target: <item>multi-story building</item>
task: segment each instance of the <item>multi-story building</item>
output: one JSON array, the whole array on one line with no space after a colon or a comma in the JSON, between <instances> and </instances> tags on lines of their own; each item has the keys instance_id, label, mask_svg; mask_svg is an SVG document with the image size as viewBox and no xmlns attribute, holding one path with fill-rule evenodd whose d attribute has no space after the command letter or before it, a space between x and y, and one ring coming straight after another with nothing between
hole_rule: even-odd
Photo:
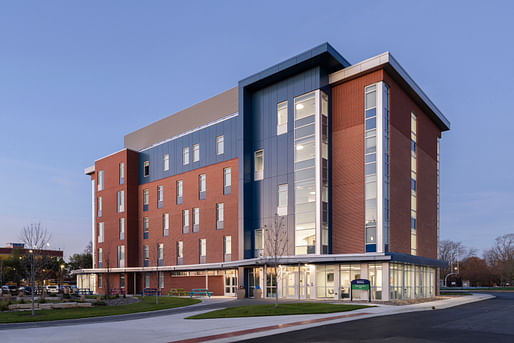
<instances>
[{"instance_id":1,"label":"multi-story building","mask_svg":"<svg viewBox=\"0 0 514 343\"><path fill-rule=\"evenodd\" d=\"M348 298L351 279L370 279L372 298L379 300L433 296L437 291L439 218L439 140L443 131L449 130L450 123L394 58L387 52L353 65L326 43L240 81L236 87L126 135L122 150L97 160L84 172L91 177L94 268L78 272L91 275L96 292L105 293L107 277L111 288L124 287L130 293L140 292L145 288L158 288L165 292L172 288L207 288L217 295L235 295L237 287L244 287L250 297L259 286L265 296L278 295L289 298ZM273 257L279 257L278 274L273 273Z\"/></svg>"}]
</instances>

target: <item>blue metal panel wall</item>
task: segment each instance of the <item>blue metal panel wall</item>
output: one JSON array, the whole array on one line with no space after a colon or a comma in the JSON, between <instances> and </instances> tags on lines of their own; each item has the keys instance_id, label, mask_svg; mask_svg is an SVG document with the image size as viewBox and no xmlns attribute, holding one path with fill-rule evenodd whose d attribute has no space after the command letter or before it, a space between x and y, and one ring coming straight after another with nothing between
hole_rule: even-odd
<instances>
[{"instance_id":1,"label":"blue metal panel wall","mask_svg":"<svg viewBox=\"0 0 514 343\"><path fill-rule=\"evenodd\" d=\"M238 139L241 134L238 123L240 117L236 116L186 135L143 151L139 153L139 184L143 184L186 172L199 168L238 157ZM216 137L224 134L224 153L220 155L216 155ZM187 146L190 150L190 163L187 165L183 165L182 156L182 149ZM193 162L193 144L200 144L200 160L197 162ZM170 158L170 164L168 172L163 170L163 158L164 154L169 154ZM148 177L143 176L144 161L150 161L150 173Z\"/></svg>"},{"instance_id":2,"label":"blue metal panel wall","mask_svg":"<svg viewBox=\"0 0 514 343\"><path fill-rule=\"evenodd\" d=\"M240 185L244 185L244 197L242 222L244 229L244 258L253 258L254 244L254 230L262 227L272 225L273 219L278 203L278 185L288 183L288 189L289 210L286 223L288 232L288 255L294 255L294 109L294 98L310 91L326 86L326 75L320 67L315 67L266 87L246 94L240 88L240 100L245 102L239 106L244 110L244 121L241 125L244 131L243 151L244 157L239 166L244 165L244 171L240 168ZM277 119L276 114L277 103L288 100L288 133L276 136ZM254 151L264 148L264 180L255 182L253 165Z\"/></svg>"}]
</instances>

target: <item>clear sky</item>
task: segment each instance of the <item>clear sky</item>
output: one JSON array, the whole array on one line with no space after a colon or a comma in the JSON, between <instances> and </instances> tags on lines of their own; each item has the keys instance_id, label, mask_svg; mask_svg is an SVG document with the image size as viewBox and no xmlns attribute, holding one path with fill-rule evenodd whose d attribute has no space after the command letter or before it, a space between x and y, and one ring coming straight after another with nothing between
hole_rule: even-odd
<instances>
[{"instance_id":1,"label":"clear sky","mask_svg":"<svg viewBox=\"0 0 514 343\"><path fill-rule=\"evenodd\" d=\"M0 6L0 188L0 246L18 239L21 227L39 221L53 233L52 247L63 249L67 255L83 250L91 238L91 183L83 171L96 159L121 149L125 134L232 87L241 79L326 41L332 44L352 64L389 50L452 123L452 131L444 134L441 149L441 238L462 241L465 245L483 249L490 247L497 235L514 232L514 147L512 102L514 98L514 1L164 1L1 1Z\"/></svg>"}]
</instances>

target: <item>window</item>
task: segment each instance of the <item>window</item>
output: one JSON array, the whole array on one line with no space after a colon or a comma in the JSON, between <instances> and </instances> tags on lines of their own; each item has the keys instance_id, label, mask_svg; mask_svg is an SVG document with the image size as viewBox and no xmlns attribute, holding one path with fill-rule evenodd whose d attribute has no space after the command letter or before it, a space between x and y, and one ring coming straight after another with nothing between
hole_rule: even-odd
<instances>
[{"instance_id":1,"label":"window","mask_svg":"<svg viewBox=\"0 0 514 343\"><path fill-rule=\"evenodd\" d=\"M188 165L189 163L189 147L184 147L183 150L183 165Z\"/></svg>"},{"instance_id":2,"label":"window","mask_svg":"<svg viewBox=\"0 0 514 343\"><path fill-rule=\"evenodd\" d=\"M230 167L228 168L224 168L224 194L230 194L231 192L231 169Z\"/></svg>"},{"instance_id":3,"label":"window","mask_svg":"<svg viewBox=\"0 0 514 343\"><path fill-rule=\"evenodd\" d=\"M159 243L158 246L157 257L158 255L158 266L162 266L164 261L164 245L163 243Z\"/></svg>"},{"instance_id":4,"label":"window","mask_svg":"<svg viewBox=\"0 0 514 343\"><path fill-rule=\"evenodd\" d=\"M189 209L188 211L187 209L182 211L182 231L184 234L189 232Z\"/></svg>"},{"instance_id":5,"label":"window","mask_svg":"<svg viewBox=\"0 0 514 343\"><path fill-rule=\"evenodd\" d=\"M125 246L123 245L121 245L117 247L117 254L118 260L117 267L120 268L124 268L125 266Z\"/></svg>"},{"instance_id":6,"label":"window","mask_svg":"<svg viewBox=\"0 0 514 343\"><path fill-rule=\"evenodd\" d=\"M125 236L125 218L121 217L119 221L119 238L120 240L124 240Z\"/></svg>"},{"instance_id":7,"label":"window","mask_svg":"<svg viewBox=\"0 0 514 343\"><path fill-rule=\"evenodd\" d=\"M100 248L98 250L98 260L97 265L98 263L98 268L102 268L103 260L103 250L104 249Z\"/></svg>"},{"instance_id":8,"label":"window","mask_svg":"<svg viewBox=\"0 0 514 343\"><path fill-rule=\"evenodd\" d=\"M145 244L143 253L144 261L144 267L148 267L149 265L149 246Z\"/></svg>"},{"instance_id":9,"label":"window","mask_svg":"<svg viewBox=\"0 0 514 343\"><path fill-rule=\"evenodd\" d=\"M193 208L193 232L199 232L200 217L199 214L199 208Z\"/></svg>"},{"instance_id":10,"label":"window","mask_svg":"<svg viewBox=\"0 0 514 343\"><path fill-rule=\"evenodd\" d=\"M264 252L263 229L257 229L254 231L255 251L255 256L253 257L262 257Z\"/></svg>"},{"instance_id":11,"label":"window","mask_svg":"<svg viewBox=\"0 0 514 343\"><path fill-rule=\"evenodd\" d=\"M224 254L225 262L226 262L230 261L231 257L231 236L225 236L224 239Z\"/></svg>"},{"instance_id":12,"label":"window","mask_svg":"<svg viewBox=\"0 0 514 343\"><path fill-rule=\"evenodd\" d=\"M176 249L177 255L177 265L181 265L183 262L183 243L182 241L178 241L177 244L177 251Z\"/></svg>"},{"instance_id":13,"label":"window","mask_svg":"<svg viewBox=\"0 0 514 343\"><path fill-rule=\"evenodd\" d=\"M143 287L147 288L150 288L150 274L148 273L145 274L144 284L145 286Z\"/></svg>"},{"instance_id":14,"label":"window","mask_svg":"<svg viewBox=\"0 0 514 343\"><path fill-rule=\"evenodd\" d=\"M205 263L206 259L206 239L200 239L199 243L199 247L200 263Z\"/></svg>"},{"instance_id":15,"label":"window","mask_svg":"<svg viewBox=\"0 0 514 343\"><path fill-rule=\"evenodd\" d=\"M261 180L263 179L264 163L264 152L262 148L261 150L259 150L255 151L254 160L254 180L256 181Z\"/></svg>"},{"instance_id":16,"label":"window","mask_svg":"<svg viewBox=\"0 0 514 343\"><path fill-rule=\"evenodd\" d=\"M183 182L182 180L178 180L176 183L176 203L178 204L182 204L183 190Z\"/></svg>"},{"instance_id":17,"label":"window","mask_svg":"<svg viewBox=\"0 0 514 343\"><path fill-rule=\"evenodd\" d=\"M216 205L216 228L219 229L223 229L224 227L224 203L219 203L217 204Z\"/></svg>"},{"instance_id":18,"label":"window","mask_svg":"<svg viewBox=\"0 0 514 343\"><path fill-rule=\"evenodd\" d=\"M416 225L417 215L417 153L416 149L417 137L417 118L415 114L411 112L411 255L416 255L417 253Z\"/></svg>"},{"instance_id":19,"label":"window","mask_svg":"<svg viewBox=\"0 0 514 343\"><path fill-rule=\"evenodd\" d=\"M158 283L160 289L164 288L164 274L163 272L159 272L158 275Z\"/></svg>"},{"instance_id":20,"label":"window","mask_svg":"<svg viewBox=\"0 0 514 343\"><path fill-rule=\"evenodd\" d=\"M102 197L98 197L97 200L97 215L98 217L102 217Z\"/></svg>"},{"instance_id":21,"label":"window","mask_svg":"<svg viewBox=\"0 0 514 343\"><path fill-rule=\"evenodd\" d=\"M98 191L102 191L104 188L104 170L99 170L98 175L97 186L98 184Z\"/></svg>"},{"instance_id":22,"label":"window","mask_svg":"<svg viewBox=\"0 0 514 343\"><path fill-rule=\"evenodd\" d=\"M144 177L148 177L150 173L150 166L149 161L145 161L144 164L143 175Z\"/></svg>"},{"instance_id":23,"label":"window","mask_svg":"<svg viewBox=\"0 0 514 343\"><path fill-rule=\"evenodd\" d=\"M288 201L288 184L282 184L278 186L278 204L277 213L279 216L283 216L287 215Z\"/></svg>"},{"instance_id":24,"label":"window","mask_svg":"<svg viewBox=\"0 0 514 343\"><path fill-rule=\"evenodd\" d=\"M143 192L143 209L144 211L148 211L149 199L149 191L148 189L144 189Z\"/></svg>"},{"instance_id":25,"label":"window","mask_svg":"<svg viewBox=\"0 0 514 343\"><path fill-rule=\"evenodd\" d=\"M97 224L98 234L98 243L103 243L104 241L104 222L100 222Z\"/></svg>"},{"instance_id":26,"label":"window","mask_svg":"<svg viewBox=\"0 0 514 343\"><path fill-rule=\"evenodd\" d=\"M277 135L281 135L282 134L287 133L288 113L288 105L287 101L285 101L278 104L277 105Z\"/></svg>"},{"instance_id":27,"label":"window","mask_svg":"<svg viewBox=\"0 0 514 343\"><path fill-rule=\"evenodd\" d=\"M163 186L158 186L157 189L157 208L162 208L163 206Z\"/></svg>"},{"instance_id":28,"label":"window","mask_svg":"<svg viewBox=\"0 0 514 343\"><path fill-rule=\"evenodd\" d=\"M102 288L103 286L103 277L104 276L100 275L98 277L98 288Z\"/></svg>"},{"instance_id":29,"label":"window","mask_svg":"<svg viewBox=\"0 0 514 343\"><path fill-rule=\"evenodd\" d=\"M198 144L194 144L193 147L193 162L198 162L200 159L200 145Z\"/></svg>"},{"instance_id":30,"label":"window","mask_svg":"<svg viewBox=\"0 0 514 343\"><path fill-rule=\"evenodd\" d=\"M222 135L216 137L216 154L219 155L224 154L224 136Z\"/></svg>"},{"instance_id":31,"label":"window","mask_svg":"<svg viewBox=\"0 0 514 343\"><path fill-rule=\"evenodd\" d=\"M125 288L125 274L121 273L120 276L120 288Z\"/></svg>"},{"instance_id":32,"label":"window","mask_svg":"<svg viewBox=\"0 0 514 343\"><path fill-rule=\"evenodd\" d=\"M163 236L166 237L169 235L169 213L164 213L163 216Z\"/></svg>"},{"instance_id":33,"label":"window","mask_svg":"<svg viewBox=\"0 0 514 343\"><path fill-rule=\"evenodd\" d=\"M206 187L206 174L203 174L199 175L199 198L200 200L204 200L205 199Z\"/></svg>"},{"instance_id":34,"label":"window","mask_svg":"<svg viewBox=\"0 0 514 343\"><path fill-rule=\"evenodd\" d=\"M163 171L168 171L169 169L169 154L164 154L163 157Z\"/></svg>"},{"instance_id":35,"label":"window","mask_svg":"<svg viewBox=\"0 0 514 343\"><path fill-rule=\"evenodd\" d=\"M117 192L117 205L118 213L120 213L124 212L124 190L122 190Z\"/></svg>"},{"instance_id":36,"label":"window","mask_svg":"<svg viewBox=\"0 0 514 343\"><path fill-rule=\"evenodd\" d=\"M125 172L125 165L123 162L119 164L119 185L124 184Z\"/></svg>"},{"instance_id":37,"label":"window","mask_svg":"<svg viewBox=\"0 0 514 343\"><path fill-rule=\"evenodd\" d=\"M365 167L364 165L365 173L365 236L366 252L371 252L376 251L377 213L377 148L377 132L376 128L377 110L376 103L377 105L377 85L372 85L365 88L365 131L364 135L365 153Z\"/></svg>"},{"instance_id":38,"label":"window","mask_svg":"<svg viewBox=\"0 0 514 343\"><path fill-rule=\"evenodd\" d=\"M144 217L143 220L143 229L144 239L148 239L149 235L149 219L148 217Z\"/></svg>"}]
</instances>

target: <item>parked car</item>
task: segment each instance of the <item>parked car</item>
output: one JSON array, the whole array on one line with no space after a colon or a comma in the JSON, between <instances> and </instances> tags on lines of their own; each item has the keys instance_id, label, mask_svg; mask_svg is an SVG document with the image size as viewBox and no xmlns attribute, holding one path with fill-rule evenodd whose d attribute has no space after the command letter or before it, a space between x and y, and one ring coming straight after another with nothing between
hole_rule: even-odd
<instances>
[{"instance_id":1,"label":"parked car","mask_svg":"<svg viewBox=\"0 0 514 343\"><path fill-rule=\"evenodd\" d=\"M2 292L5 293L10 293L12 295L16 296L18 293L18 289L16 285L3 285L2 288Z\"/></svg>"},{"instance_id":2,"label":"parked car","mask_svg":"<svg viewBox=\"0 0 514 343\"><path fill-rule=\"evenodd\" d=\"M55 294L55 295L59 293L59 287L56 285L47 285L46 288L46 292L49 294Z\"/></svg>"},{"instance_id":3,"label":"parked car","mask_svg":"<svg viewBox=\"0 0 514 343\"><path fill-rule=\"evenodd\" d=\"M26 295L31 295L32 290L30 286L22 286L18 288L18 291L24 291L22 292Z\"/></svg>"}]
</instances>

